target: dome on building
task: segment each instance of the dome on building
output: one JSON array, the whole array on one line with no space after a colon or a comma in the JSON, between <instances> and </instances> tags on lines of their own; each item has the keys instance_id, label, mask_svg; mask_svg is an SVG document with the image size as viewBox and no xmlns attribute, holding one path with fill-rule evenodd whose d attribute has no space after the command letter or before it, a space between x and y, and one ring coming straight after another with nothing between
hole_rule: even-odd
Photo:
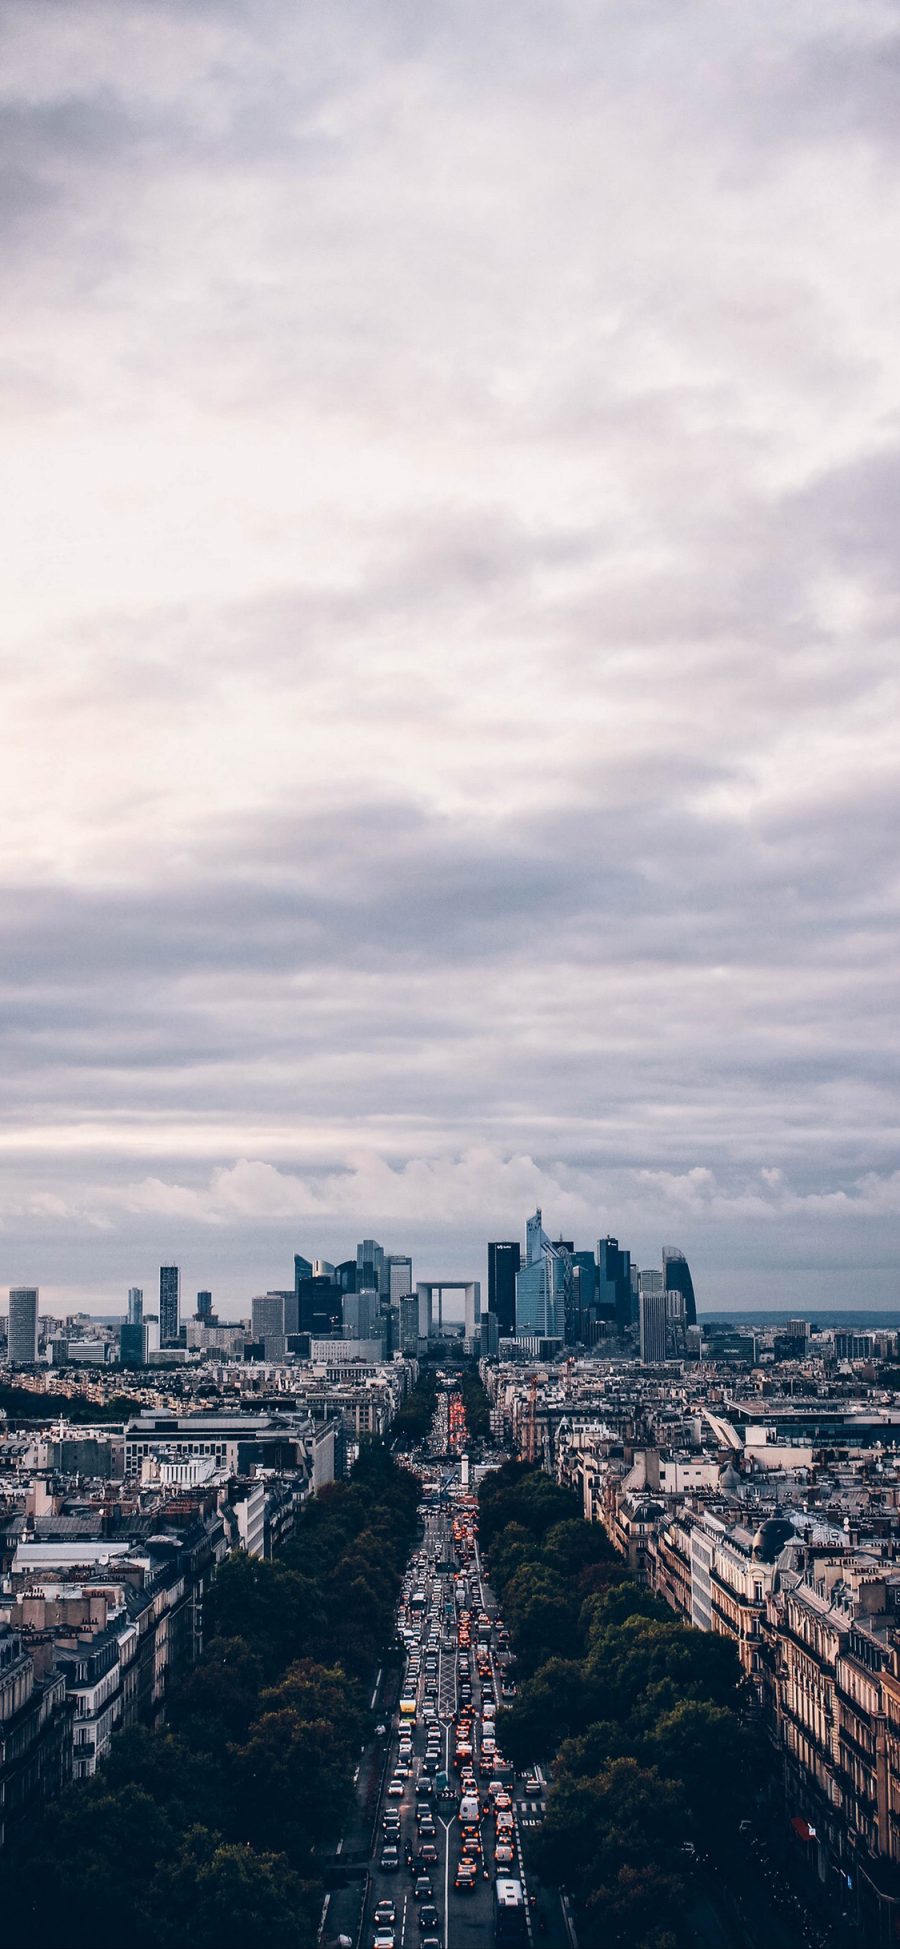
<instances>
[{"instance_id":1,"label":"dome on building","mask_svg":"<svg viewBox=\"0 0 900 1949\"><path fill-rule=\"evenodd\" d=\"M742 1486L742 1479L733 1461L729 1459L719 1472L718 1481L718 1488L727 1494L735 1494L739 1492Z\"/></svg>"},{"instance_id":2,"label":"dome on building","mask_svg":"<svg viewBox=\"0 0 900 1949\"><path fill-rule=\"evenodd\" d=\"M752 1552L754 1557L764 1562L773 1563L785 1545L794 1535L793 1526L789 1520L773 1517L765 1520L760 1526L753 1539Z\"/></svg>"}]
</instances>

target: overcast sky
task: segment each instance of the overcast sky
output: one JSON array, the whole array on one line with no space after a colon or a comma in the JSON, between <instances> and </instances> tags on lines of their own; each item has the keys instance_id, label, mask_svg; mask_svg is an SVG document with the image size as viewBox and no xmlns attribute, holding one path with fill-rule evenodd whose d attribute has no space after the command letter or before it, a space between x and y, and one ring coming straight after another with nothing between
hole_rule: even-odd
<instances>
[{"instance_id":1,"label":"overcast sky","mask_svg":"<svg viewBox=\"0 0 900 1949\"><path fill-rule=\"evenodd\" d=\"M291 1276L291 1252L345 1257L365 1233L414 1255L418 1274L483 1272L487 1237L517 1237L536 1202L552 1235L616 1233L645 1265L674 1243L690 1256L700 1305L900 1305L898 957L900 466L900 13L896 0L593 0L322 0L5 0L0 68L0 373L3 538L0 1284L37 1281L48 1306L119 1308L129 1282L151 1289L162 1257L181 1261L186 1295L211 1285L225 1313Z\"/></svg>"}]
</instances>

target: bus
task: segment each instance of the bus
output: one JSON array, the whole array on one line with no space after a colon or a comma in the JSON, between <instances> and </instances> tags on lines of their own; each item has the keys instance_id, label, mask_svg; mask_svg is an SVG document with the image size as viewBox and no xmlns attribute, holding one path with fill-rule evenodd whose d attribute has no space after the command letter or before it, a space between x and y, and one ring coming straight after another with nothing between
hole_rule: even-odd
<instances>
[{"instance_id":1,"label":"bus","mask_svg":"<svg viewBox=\"0 0 900 1949\"><path fill-rule=\"evenodd\" d=\"M513 1878L497 1877L494 1894L494 1930L497 1949L519 1949L528 1942L525 1897L521 1881Z\"/></svg>"}]
</instances>

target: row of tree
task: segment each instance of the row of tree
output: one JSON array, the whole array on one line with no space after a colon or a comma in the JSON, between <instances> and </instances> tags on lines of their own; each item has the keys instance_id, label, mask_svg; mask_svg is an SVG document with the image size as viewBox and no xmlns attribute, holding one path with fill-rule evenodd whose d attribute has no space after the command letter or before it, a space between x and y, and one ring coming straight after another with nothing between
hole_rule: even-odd
<instances>
[{"instance_id":1,"label":"row of tree","mask_svg":"<svg viewBox=\"0 0 900 1949\"><path fill-rule=\"evenodd\" d=\"M363 1448L350 1481L327 1488L304 1510L291 1541L275 1562L234 1555L220 1570L210 1593L210 1638L202 1659L172 1695L164 1728L132 1728L114 1738L111 1755L92 1780L75 1785L4 1858L0 1876L0 1909L11 1940L64 1941L73 1949L116 1949L123 1940L144 1949L306 1949L315 1941L323 1890L316 1873L316 1849L337 1836L368 1718L364 1685L392 1635L398 1590L416 1528L417 1483L378 1442Z\"/></svg>"},{"instance_id":2,"label":"row of tree","mask_svg":"<svg viewBox=\"0 0 900 1949\"><path fill-rule=\"evenodd\" d=\"M463 1402L465 1409L469 1434L473 1440L487 1440L490 1435L490 1400L476 1370L468 1369L462 1373L460 1385Z\"/></svg>"},{"instance_id":3,"label":"row of tree","mask_svg":"<svg viewBox=\"0 0 900 1949\"><path fill-rule=\"evenodd\" d=\"M746 1688L734 1648L726 1639L694 1630L631 1580L600 1529L583 1521L576 1496L525 1464L512 1463L485 1478L480 1489L480 1531L516 1653L519 1692L515 1704L500 1713L498 1738L515 1766L543 1762L553 1770L546 1815L535 1850L539 1871L572 1894L582 1939L637 1949L678 1949L685 1937L685 1916L690 1900L689 1847L708 1852L726 1866L740 1820L759 1782L764 1755L748 1720Z\"/></svg>"},{"instance_id":4,"label":"row of tree","mask_svg":"<svg viewBox=\"0 0 900 1949\"><path fill-rule=\"evenodd\" d=\"M392 1436L402 1450L421 1444L429 1434L433 1418L437 1392L437 1384L435 1372L423 1366L416 1386L408 1395L403 1406L394 1417L391 1430Z\"/></svg>"},{"instance_id":5,"label":"row of tree","mask_svg":"<svg viewBox=\"0 0 900 1949\"><path fill-rule=\"evenodd\" d=\"M76 1393L52 1397L69 1423L84 1423L111 1422L120 1424L135 1412L135 1401L126 1395L116 1395L104 1402L96 1402ZM45 1426L48 1418L48 1395L14 1384L6 1383L0 1385L0 1410L11 1423L32 1422Z\"/></svg>"}]
</instances>

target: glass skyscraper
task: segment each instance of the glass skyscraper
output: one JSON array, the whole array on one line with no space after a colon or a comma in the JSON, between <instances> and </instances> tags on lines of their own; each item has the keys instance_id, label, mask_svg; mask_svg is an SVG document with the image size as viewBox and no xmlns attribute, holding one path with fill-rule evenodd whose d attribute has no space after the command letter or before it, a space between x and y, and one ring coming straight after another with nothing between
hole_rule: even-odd
<instances>
[{"instance_id":1,"label":"glass skyscraper","mask_svg":"<svg viewBox=\"0 0 900 1949\"><path fill-rule=\"evenodd\" d=\"M511 1336L516 1332L516 1280L521 1266L521 1249L518 1241L497 1241L488 1244L488 1311L496 1317L500 1335Z\"/></svg>"},{"instance_id":2,"label":"glass skyscraper","mask_svg":"<svg viewBox=\"0 0 900 1949\"><path fill-rule=\"evenodd\" d=\"M696 1326L696 1304L691 1272L684 1253L678 1248L672 1248L663 1246L663 1282L665 1291L676 1291L682 1294L685 1304L684 1312L685 1326Z\"/></svg>"},{"instance_id":3,"label":"glass skyscraper","mask_svg":"<svg viewBox=\"0 0 900 1949\"><path fill-rule=\"evenodd\" d=\"M516 1283L516 1336L536 1336L548 1338L562 1338L564 1329L565 1269L563 1257L543 1230L541 1212L539 1207L526 1225L526 1265L519 1270Z\"/></svg>"}]
</instances>

